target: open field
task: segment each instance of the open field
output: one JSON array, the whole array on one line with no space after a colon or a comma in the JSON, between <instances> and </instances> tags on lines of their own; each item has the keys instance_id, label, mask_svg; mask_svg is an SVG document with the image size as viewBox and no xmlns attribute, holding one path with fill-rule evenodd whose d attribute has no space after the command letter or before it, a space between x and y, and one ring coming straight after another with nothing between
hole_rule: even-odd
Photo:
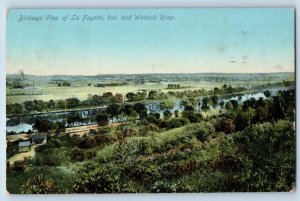
<instances>
[{"instance_id":1,"label":"open field","mask_svg":"<svg viewBox=\"0 0 300 201\"><path fill-rule=\"evenodd\" d=\"M239 75L226 75L228 78L224 80L218 77L211 77L212 81L207 81L211 74L207 75L208 78L202 76L204 75L199 74L200 78L192 74L190 81L188 76L180 77L173 76L164 78L164 75L160 75L159 79L152 75L134 78L125 75L120 77L121 76L110 77L106 79L101 76L95 80L95 79L91 77L83 78L79 77L63 78L72 85L68 87L58 87L57 84L53 84L53 82L60 82L58 78L48 77L44 78L28 76L27 80L20 82L27 86L23 88L12 88L7 85L6 90L6 104L19 103L26 101L41 100L45 101L72 98L74 97L80 100L85 100L91 95L102 95L103 93L110 92L114 94L119 93L124 96L130 92L140 92L144 90L148 92L152 90L157 91L165 92L174 91L197 90L201 89L210 90L215 87L219 88L224 85L230 85L234 87L245 87L249 88L253 86L270 84L285 80L293 80L295 76L291 73L286 74L279 74L275 76L271 74L267 76L258 74L253 78L249 75L250 78ZM125 81L127 85L117 86L95 87L94 85L98 83L124 83ZM171 83L181 84L179 89L168 89L167 86ZM19 79L17 75L11 75L7 83L11 84L13 80ZM146 83L140 83L135 80L142 80ZM150 81L155 78L156 83ZM89 83L92 86L88 86Z\"/></svg>"},{"instance_id":2,"label":"open field","mask_svg":"<svg viewBox=\"0 0 300 201\"><path fill-rule=\"evenodd\" d=\"M124 96L130 92L141 92L143 89L148 91L153 90L165 92L172 91L197 90L204 88L207 89L212 89L215 87L222 87L223 83L204 83L194 84L196 83L185 86L187 87L180 89L167 89L167 84L152 84L130 85L122 86L106 87L82 86L61 87L53 86L42 85L36 88L15 89L11 89L7 88L7 94L6 98L7 104L12 103L21 103L25 101L32 101L36 99L39 100L48 101L52 99L55 100L71 98L77 98L81 100L85 100L91 95L101 95L107 92L111 92L114 94L119 93ZM30 94L39 94L37 95L28 95ZM251 83L245 83L246 85Z\"/></svg>"}]
</instances>

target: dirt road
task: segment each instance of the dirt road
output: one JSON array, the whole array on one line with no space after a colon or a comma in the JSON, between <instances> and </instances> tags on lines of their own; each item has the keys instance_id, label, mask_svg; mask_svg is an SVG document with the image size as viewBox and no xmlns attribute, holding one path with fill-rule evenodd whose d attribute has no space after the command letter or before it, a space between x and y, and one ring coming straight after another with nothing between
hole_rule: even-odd
<instances>
[{"instance_id":1,"label":"dirt road","mask_svg":"<svg viewBox=\"0 0 300 201\"><path fill-rule=\"evenodd\" d=\"M7 160L11 165L16 161L20 160L24 160L25 157L29 157L34 158L36 154L35 149L35 148L40 145L33 145L30 150L31 151L20 153L19 153L13 156Z\"/></svg>"}]
</instances>

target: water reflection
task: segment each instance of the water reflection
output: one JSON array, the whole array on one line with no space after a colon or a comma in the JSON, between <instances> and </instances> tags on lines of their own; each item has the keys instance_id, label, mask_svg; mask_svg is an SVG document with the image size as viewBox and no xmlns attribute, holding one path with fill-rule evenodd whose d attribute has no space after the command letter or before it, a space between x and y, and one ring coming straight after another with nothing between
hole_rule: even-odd
<instances>
[{"instance_id":1,"label":"water reflection","mask_svg":"<svg viewBox=\"0 0 300 201\"><path fill-rule=\"evenodd\" d=\"M61 122L65 121L66 122L66 118L70 115L78 115L85 120L81 122L75 122L71 124L66 123L66 127L72 127L79 126L97 124L93 119L98 112L105 110L105 108L98 108L96 109L80 110L76 111L60 112L54 112L41 114L29 115L14 117L6 118L7 125L6 130L9 133L15 133L28 132L29 130L33 130L32 126L37 119L41 120L46 119L55 122ZM229 100L236 100L239 104L243 102L252 98L257 99L261 98L265 99L266 97L261 91L257 93L251 93L240 95L229 96L218 100L218 104L223 101L225 105ZM159 113L163 116L163 110L160 109L159 101L155 102L146 104L146 108L148 109L148 113ZM184 109L181 103L181 100L175 100L173 108L169 110L173 113L177 110L181 113ZM114 118L110 119L109 123L125 121L126 120L123 116L118 118ZM272 96L276 94L278 90L282 89L278 89L276 90L270 90ZM202 102L203 97L198 97L198 101ZM201 105L196 105L196 110L200 109ZM220 109L219 105L214 109Z\"/></svg>"}]
</instances>

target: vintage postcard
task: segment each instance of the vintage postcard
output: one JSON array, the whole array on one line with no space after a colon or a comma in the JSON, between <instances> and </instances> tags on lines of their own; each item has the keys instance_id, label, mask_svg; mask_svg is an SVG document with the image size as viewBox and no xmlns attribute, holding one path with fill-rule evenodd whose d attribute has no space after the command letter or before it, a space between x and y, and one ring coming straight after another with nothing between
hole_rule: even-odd
<instances>
[{"instance_id":1,"label":"vintage postcard","mask_svg":"<svg viewBox=\"0 0 300 201\"><path fill-rule=\"evenodd\" d=\"M7 192L14 194L121 193L252 192L295 192L296 148L295 121L295 14L293 8L182 8L170 9L7 9L7 28L6 53L7 57L6 94Z\"/></svg>"}]
</instances>

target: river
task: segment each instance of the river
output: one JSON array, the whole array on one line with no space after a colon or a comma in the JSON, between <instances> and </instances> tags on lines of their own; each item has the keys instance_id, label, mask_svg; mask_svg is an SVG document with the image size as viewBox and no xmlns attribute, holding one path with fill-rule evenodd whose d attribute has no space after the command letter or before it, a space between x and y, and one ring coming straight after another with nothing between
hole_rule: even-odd
<instances>
[{"instance_id":1,"label":"river","mask_svg":"<svg viewBox=\"0 0 300 201\"><path fill-rule=\"evenodd\" d=\"M24 132L33 131L33 127L34 122L38 119L43 120L41 119L46 119L55 122L61 122L66 121L67 116L73 114L77 114L84 118L88 118L92 119L99 112L105 110L105 106L100 108L81 110L69 111L53 112L37 114L10 117L6 118L6 132L11 134ZM250 93L238 95L232 95L218 100L218 103L222 102L226 103L231 100L236 100L240 104L247 100L253 98L257 100L261 98L265 99L266 97L263 92L258 92L254 93ZM163 116L163 112L159 106L159 101L152 103L147 103L146 108L148 109L148 113L159 113ZM181 104L181 100L175 100L173 108L170 110L173 114L175 110L182 112L184 108ZM88 125L95 124L95 121L90 120L85 122L77 122L71 125L66 124L66 127L70 127ZM268 90L271 92L271 96L275 95L279 90L283 90L285 88L275 88L277 89ZM120 118L118 119L110 119L110 122L124 121L124 118ZM199 100L202 101L203 97L198 97ZM220 109L220 106L218 106L214 109ZM200 106L196 106L196 109L199 109Z\"/></svg>"}]
</instances>

